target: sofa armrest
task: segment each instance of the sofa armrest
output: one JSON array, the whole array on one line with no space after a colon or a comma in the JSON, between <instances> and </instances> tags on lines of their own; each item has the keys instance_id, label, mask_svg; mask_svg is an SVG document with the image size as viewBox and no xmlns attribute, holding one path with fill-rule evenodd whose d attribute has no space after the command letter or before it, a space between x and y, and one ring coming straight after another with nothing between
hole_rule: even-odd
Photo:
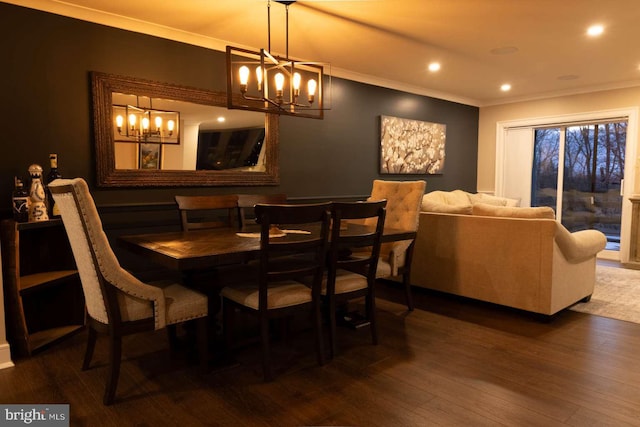
<instances>
[{"instance_id":1,"label":"sofa armrest","mask_svg":"<svg viewBox=\"0 0 640 427\"><path fill-rule=\"evenodd\" d=\"M570 233L562 224L557 224L555 239L562 253L569 262L580 262L592 257L605 248L607 240L605 235L601 232L596 230L583 230Z\"/></svg>"}]
</instances>

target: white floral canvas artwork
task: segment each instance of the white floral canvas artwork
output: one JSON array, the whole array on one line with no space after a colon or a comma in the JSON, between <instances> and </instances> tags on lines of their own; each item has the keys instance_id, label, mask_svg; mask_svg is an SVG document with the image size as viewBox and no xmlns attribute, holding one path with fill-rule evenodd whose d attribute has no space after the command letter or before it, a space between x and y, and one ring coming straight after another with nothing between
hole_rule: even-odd
<instances>
[{"instance_id":1,"label":"white floral canvas artwork","mask_svg":"<svg viewBox=\"0 0 640 427\"><path fill-rule=\"evenodd\" d=\"M384 174L441 174L444 168L445 158L446 125L442 124L400 118L388 116L381 116L381 157L380 172Z\"/></svg>"}]
</instances>

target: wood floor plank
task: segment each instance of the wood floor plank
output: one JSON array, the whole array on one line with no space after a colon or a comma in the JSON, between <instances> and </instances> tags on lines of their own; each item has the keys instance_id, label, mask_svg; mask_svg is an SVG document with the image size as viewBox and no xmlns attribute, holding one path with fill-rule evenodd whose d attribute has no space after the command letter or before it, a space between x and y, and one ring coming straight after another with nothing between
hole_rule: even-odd
<instances>
[{"instance_id":1,"label":"wood floor plank","mask_svg":"<svg viewBox=\"0 0 640 427\"><path fill-rule=\"evenodd\" d=\"M316 365L313 336L303 330L294 333L289 342L274 342L276 380L265 384L262 380L259 344L248 344L237 352L238 366L202 375L185 354L173 359L169 356L167 338L163 331L125 338L124 355L116 403L109 407L102 406L107 356L106 340L99 340L91 370L80 371L87 332L81 332L32 357L16 360L16 367L0 371L0 403L70 403L72 426L293 426L314 425L387 426L586 426L640 426L640 359L636 354L640 345L640 325L565 310L548 323L523 312L420 290L414 292L415 311L407 313L401 287L382 286L378 294L379 345L371 346L369 331L339 328L339 350L334 359L324 366Z\"/></svg>"}]
</instances>

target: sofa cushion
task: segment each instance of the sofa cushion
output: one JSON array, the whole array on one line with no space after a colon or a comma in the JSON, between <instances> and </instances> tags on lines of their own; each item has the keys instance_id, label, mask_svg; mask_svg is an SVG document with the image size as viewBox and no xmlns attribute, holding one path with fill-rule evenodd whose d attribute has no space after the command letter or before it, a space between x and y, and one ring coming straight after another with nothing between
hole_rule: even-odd
<instances>
[{"instance_id":1,"label":"sofa cushion","mask_svg":"<svg viewBox=\"0 0 640 427\"><path fill-rule=\"evenodd\" d=\"M516 207L520 206L520 199L514 199L486 194L487 193L478 193L474 194L470 194L470 198L473 204L481 203L498 206Z\"/></svg>"},{"instance_id":2,"label":"sofa cushion","mask_svg":"<svg viewBox=\"0 0 640 427\"><path fill-rule=\"evenodd\" d=\"M421 207L421 211L425 212L438 213L446 213L459 214L472 215L472 204L460 205L451 205L444 203L440 203L432 201L427 199L423 199Z\"/></svg>"},{"instance_id":3,"label":"sofa cushion","mask_svg":"<svg viewBox=\"0 0 640 427\"><path fill-rule=\"evenodd\" d=\"M520 207L521 200L520 198L516 199L510 198L505 198L506 200L506 205L504 206L511 207Z\"/></svg>"},{"instance_id":4,"label":"sofa cushion","mask_svg":"<svg viewBox=\"0 0 640 427\"><path fill-rule=\"evenodd\" d=\"M427 212L450 213L456 213L471 214L471 203L470 194L462 190L446 191L441 191L437 190L425 194L422 198L421 210Z\"/></svg>"},{"instance_id":5,"label":"sofa cushion","mask_svg":"<svg viewBox=\"0 0 640 427\"><path fill-rule=\"evenodd\" d=\"M473 204L481 203L496 206L506 206L506 202L507 202L505 198L495 196L483 193L477 193L471 195L471 200Z\"/></svg>"},{"instance_id":6,"label":"sofa cushion","mask_svg":"<svg viewBox=\"0 0 640 427\"><path fill-rule=\"evenodd\" d=\"M545 206L539 207L516 207L498 206L482 203L477 203L473 205L472 214L480 216L506 217L519 218L550 219L555 219L555 211L550 207Z\"/></svg>"},{"instance_id":7,"label":"sofa cushion","mask_svg":"<svg viewBox=\"0 0 640 427\"><path fill-rule=\"evenodd\" d=\"M451 205L470 205L471 203L470 194L462 190L447 191L443 191L437 190L424 194L422 200L425 201L426 200L437 203Z\"/></svg>"}]
</instances>

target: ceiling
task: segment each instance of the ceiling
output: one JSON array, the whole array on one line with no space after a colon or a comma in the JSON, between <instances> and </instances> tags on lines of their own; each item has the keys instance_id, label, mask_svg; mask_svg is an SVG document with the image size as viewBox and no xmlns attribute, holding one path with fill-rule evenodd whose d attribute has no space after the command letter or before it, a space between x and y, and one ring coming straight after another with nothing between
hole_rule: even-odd
<instances>
[{"instance_id":1,"label":"ceiling","mask_svg":"<svg viewBox=\"0 0 640 427\"><path fill-rule=\"evenodd\" d=\"M292 58L329 62L332 76L345 78L478 106L484 106L533 99L640 85L640 5L637 0L438 0L299 0L289 7L289 53ZM7 2L221 50L228 44L255 49L267 46L267 0L16 0ZM284 54L285 6L271 2L271 51ZM592 24L604 25L604 34L597 38L588 37L585 30ZM432 60L441 63L440 72L430 72L427 68ZM510 92L502 92L499 87L504 83L512 84Z\"/></svg>"}]
</instances>

